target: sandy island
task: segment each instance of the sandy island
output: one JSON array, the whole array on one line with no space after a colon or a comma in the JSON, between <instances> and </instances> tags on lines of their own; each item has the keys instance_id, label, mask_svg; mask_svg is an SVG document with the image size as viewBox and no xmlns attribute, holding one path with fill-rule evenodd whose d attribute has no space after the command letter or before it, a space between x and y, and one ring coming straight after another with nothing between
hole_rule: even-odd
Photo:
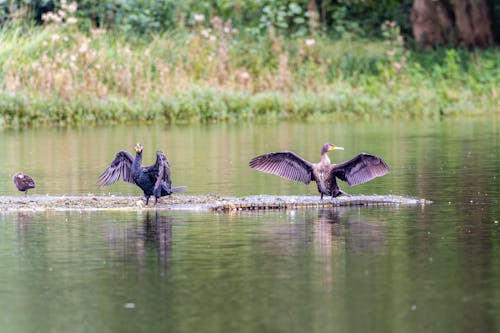
<instances>
[{"instance_id":1,"label":"sandy island","mask_svg":"<svg viewBox=\"0 0 500 333\"><path fill-rule=\"evenodd\" d=\"M343 196L335 198L326 198L321 201L319 196L290 196L258 195L243 197L235 197L212 195L200 195L196 196L186 195L174 195L169 197L159 199L156 209L165 210L220 211L218 212L253 210L284 209L295 209L303 207L367 206L392 206L411 205L418 206L430 204L429 200L391 195L369 195ZM59 211L86 210L90 211L97 210L130 210L155 209L154 200L150 200L149 206L144 206L144 199L139 196L99 196L95 195L77 196L50 196L9 197L0 197L0 211L4 212L15 211Z\"/></svg>"}]
</instances>

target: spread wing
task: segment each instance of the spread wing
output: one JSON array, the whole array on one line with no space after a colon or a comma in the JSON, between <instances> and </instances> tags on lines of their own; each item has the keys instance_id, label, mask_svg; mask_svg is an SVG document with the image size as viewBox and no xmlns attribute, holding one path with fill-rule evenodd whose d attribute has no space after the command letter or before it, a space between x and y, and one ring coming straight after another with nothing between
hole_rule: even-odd
<instances>
[{"instance_id":1,"label":"spread wing","mask_svg":"<svg viewBox=\"0 0 500 333\"><path fill-rule=\"evenodd\" d=\"M254 169L279 176L291 180L308 184L311 181L313 164L294 153L289 151L282 152L275 152L262 155L255 157L249 162L249 166Z\"/></svg>"},{"instance_id":2,"label":"spread wing","mask_svg":"<svg viewBox=\"0 0 500 333\"><path fill-rule=\"evenodd\" d=\"M336 165L332 168L331 172L340 179L347 182L351 186L361 184L369 181L377 177L383 176L389 172L389 169L386 163L379 157L371 154L361 153L350 160Z\"/></svg>"},{"instance_id":3,"label":"spread wing","mask_svg":"<svg viewBox=\"0 0 500 333\"><path fill-rule=\"evenodd\" d=\"M155 184L153 190L154 195L160 197L162 187L162 183L165 183L168 189L172 188L171 187L170 166L168 159L164 153L160 151L156 151L157 158L155 164L143 168L144 172L149 175L149 177L155 181Z\"/></svg>"},{"instance_id":4,"label":"spread wing","mask_svg":"<svg viewBox=\"0 0 500 333\"><path fill-rule=\"evenodd\" d=\"M116 155L115 159L111 163L109 167L104 171L98 179L98 184L101 186L111 185L117 181L122 177L123 180L127 182L134 183L131 173L131 169L133 161L133 158L131 154L125 151L119 151Z\"/></svg>"}]
</instances>

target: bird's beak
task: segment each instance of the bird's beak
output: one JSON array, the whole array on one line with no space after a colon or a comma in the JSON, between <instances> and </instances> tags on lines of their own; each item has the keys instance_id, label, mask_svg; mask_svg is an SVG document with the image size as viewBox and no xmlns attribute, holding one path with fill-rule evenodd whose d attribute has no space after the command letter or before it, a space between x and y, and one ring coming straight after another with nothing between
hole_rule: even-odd
<instances>
[{"instance_id":1,"label":"bird's beak","mask_svg":"<svg viewBox=\"0 0 500 333\"><path fill-rule=\"evenodd\" d=\"M332 145L329 150L331 151L336 150L344 150L344 148L342 147L337 146L333 145Z\"/></svg>"}]
</instances>

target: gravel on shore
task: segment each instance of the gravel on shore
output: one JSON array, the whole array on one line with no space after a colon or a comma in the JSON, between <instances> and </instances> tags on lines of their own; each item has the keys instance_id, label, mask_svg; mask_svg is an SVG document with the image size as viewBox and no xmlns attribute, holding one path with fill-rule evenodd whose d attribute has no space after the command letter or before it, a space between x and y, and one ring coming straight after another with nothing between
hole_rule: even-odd
<instances>
[{"instance_id":1,"label":"gravel on shore","mask_svg":"<svg viewBox=\"0 0 500 333\"><path fill-rule=\"evenodd\" d=\"M365 195L343 196L321 200L319 196L288 196L266 195L256 195L244 197L233 197L212 195L175 195L159 199L156 209L169 210L216 211L233 211L279 209L294 209L304 207L366 206L391 206L412 205L416 206L426 205L433 202L424 199L390 195ZM47 196L9 197L0 197L0 212L19 211L39 211L104 210L131 210L154 209L154 199L150 200L149 206L144 206L144 198L137 196L99 196L90 194L83 196Z\"/></svg>"}]
</instances>

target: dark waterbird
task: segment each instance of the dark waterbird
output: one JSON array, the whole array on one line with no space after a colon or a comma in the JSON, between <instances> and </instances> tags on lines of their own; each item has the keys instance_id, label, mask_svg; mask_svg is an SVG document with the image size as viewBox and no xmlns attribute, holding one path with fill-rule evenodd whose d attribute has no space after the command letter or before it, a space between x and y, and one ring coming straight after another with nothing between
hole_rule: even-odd
<instances>
[{"instance_id":1,"label":"dark waterbird","mask_svg":"<svg viewBox=\"0 0 500 333\"><path fill-rule=\"evenodd\" d=\"M315 181L322 200L324 195L335 197L346 193L340 189L337 183L337 178L348 183L351 186L361 184L384 175L389 172L389 168L381 158L367 153L361 153L350 160L339 164L332 164L327 153L333 150L343 150L345 149L329 143L323 145L321 153L321 159L319 163L312 163L290 151L276 152L270 153L255 157L249 162L249 166L257 170L307 184L311 181Z\"/></svg>"},{"instance_id":2,"label":"dark waterbird","mask_svg":"<svg viewBox=\"0 0 500 333\"><path fill-rule=\"evenodd\" d=\"M130 153L126 151L119 151L114 159L109 166L98 179L98 184L102 186L110 185L118 181L121 177L124 181L135 184L143 190L147 206L151 195L155 196L155 206L158 198L169 195L173 193L185 190L185 186L179 187L171 187L170 168L169 161L163 152L159 151L156 152L156 163L147 167L142 165L142 157L143 147L139 142L135 146L136 155L135 160Z\"/></svg>"},{"instance_id":3,"label":"dark waterbird","mask_svg":"<svg viewBox=\"0 0 500 333\"><path fill-rule=\"evenodd\" d=\"M13 176L13 181L18 190L22 192L25 192L25 196L27 196L27 193L29 189L31 189L35 188L35 183L33 179L28 175L24 173L20 172Z\"/></svg>"}]
</instances>

